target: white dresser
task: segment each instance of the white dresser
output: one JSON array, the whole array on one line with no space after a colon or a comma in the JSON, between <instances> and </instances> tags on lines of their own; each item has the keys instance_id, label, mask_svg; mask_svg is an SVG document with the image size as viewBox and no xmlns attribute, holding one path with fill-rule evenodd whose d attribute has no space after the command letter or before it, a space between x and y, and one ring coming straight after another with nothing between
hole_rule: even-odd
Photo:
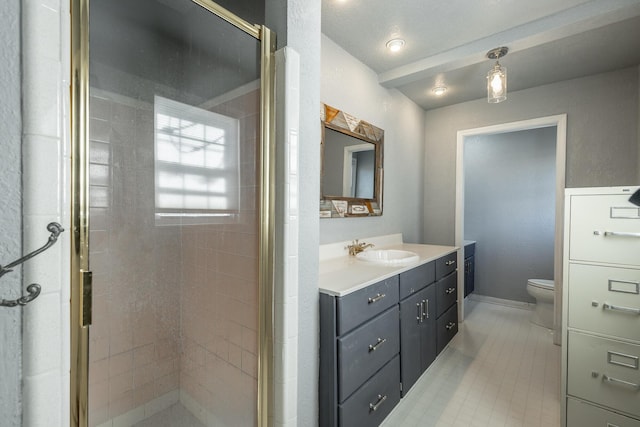
<instances>
[{"instance_id":1,"label":"white dresser","mask_svg":"<svg viewBox=\"0 0 640 427\"><path fill-rule=\"evenodd\" d=\"M565 195L565 223L563 287L562 425L569 427L640 427L640 207L629 202L629 198L639 187L605 187L595 188L567 189Z\"/></svg>"}]
</instances>

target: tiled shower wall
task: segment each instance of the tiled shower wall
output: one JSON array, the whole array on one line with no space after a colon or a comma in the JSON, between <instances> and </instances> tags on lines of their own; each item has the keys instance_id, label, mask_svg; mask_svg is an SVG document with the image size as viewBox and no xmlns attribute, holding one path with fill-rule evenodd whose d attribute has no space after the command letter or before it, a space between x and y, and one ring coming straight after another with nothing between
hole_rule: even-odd
<instances>
[{"instance_id":1,"label":"tiled shower wall","mask_svg":"<svg viewBox=\"0 0 640 427\"><path fill-rule=\"evenodd\" d=\"M33 303L23 309L23 426L32 427L69 426L69 352L70 344L69 303L69 241L70 237L69 168L70 161L69 142L69 2L56 0L22 0L22 43L23 185L23 249L32 250L43 245L50 234L45 229L47 223L57 221L66 229L56 245L24 264L24 283L40 283L43 292Z\"/></svg>"},{"instance_id":2,"label":"tiled shower wall","mask_svg":"<svg viewBox=\"0 0 640 427\"><path fill-rule=\"evenodd\" d=\"M131 425L180 400L207 425L255 425L255 404L257 396L257 291L256 145L259 122L259 94L256 90L218 105L210 110L239 119L240 124L241 210L237 222L217 225L187 225L155 226L154 203L153 105L93 88L90 100L90 194L91 244L90 267L94 275L94 312L90 335L90 421L91 426Z\"/></svg>"}]
</instances>

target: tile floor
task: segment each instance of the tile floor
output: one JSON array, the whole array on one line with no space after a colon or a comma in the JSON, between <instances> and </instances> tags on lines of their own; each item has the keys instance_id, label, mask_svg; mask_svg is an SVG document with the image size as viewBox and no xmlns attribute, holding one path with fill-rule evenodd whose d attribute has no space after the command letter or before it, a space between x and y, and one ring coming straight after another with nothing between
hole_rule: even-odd
<instances>
[{"instance_id":1,"label":"tile floor","mask_svg":"<svg viewBox=\"0 0 640 427\"><path fill-rule=\"evenodd\" d=\"M510 427L526 426L555 427L560 426L560 347L553 344L551 331L530 323L528 310L466 299L467 318L456 336L383 423L383 427L473 426Z\"/></svg>"}]
</instances>

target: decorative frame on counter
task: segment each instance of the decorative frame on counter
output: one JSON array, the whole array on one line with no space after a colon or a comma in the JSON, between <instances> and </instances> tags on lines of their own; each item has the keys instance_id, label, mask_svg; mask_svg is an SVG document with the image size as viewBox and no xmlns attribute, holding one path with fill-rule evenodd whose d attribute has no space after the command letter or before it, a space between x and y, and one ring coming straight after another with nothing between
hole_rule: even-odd
<instances>
[{"instance_id":1,"label":"decorative frame on counter","mask_svg":"<svg viewBox=\"0 0 640 427\"><path fill-rule=\"evenodd\" d=\"M321 149L322 157L321 180L320 213L320 218L362 217L382 215L383 183L383 156L384 130L340 110L325 104L321 104ZM373 144L375 163L373 174L373 197L351 197L333 194L327 194L325 174L330 173L335 173L335 170L329 171L328 166L325 161L326 137L327 129L341 133L346 137L366 143ZM341 165L339 171L344 173Z\"/></svg>"}]
</instances>

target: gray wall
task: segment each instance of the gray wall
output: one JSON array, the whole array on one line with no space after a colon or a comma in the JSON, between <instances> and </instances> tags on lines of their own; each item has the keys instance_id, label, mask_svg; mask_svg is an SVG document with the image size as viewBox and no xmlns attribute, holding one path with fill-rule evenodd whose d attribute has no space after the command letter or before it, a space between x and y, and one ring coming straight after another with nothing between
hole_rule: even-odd
<instances>
[{"instance_id":1,"label":"gray wall","mask_svg":"<svg viewBox=\"0 0 640 427\"><path fill-rule=\"evenodd\" d=\"M266 21L268 26L277 32L278 47L289 46L300 54L300 107L299 142L299 168L301 172L299 186L299 262L298 269L299 285L298 302L299 306L298 339L298 363L297 426L317 426L318 414L318 356L319 352L318 295L319 212L320 167L320 128L319 124L320 98L320 26L321 4L320 0L266 0Z\"/></svg>"},{"instance_id":2,"label":"gray wall","mask_svg":"<svg viewBox=\"0 0 640 427\"><path fill-rule=\"evenodd\" d=\"M454 244L456 131L564 113L567 113L567 152L566 187L577 187L629 185L640 182L638 161L640 144L638 127L639 107L639 66L626 69L552 84L510 93L507 101L499 104L490 105L483 99L427 111L425 117L424 214L424 243Z\"/></svg>"},{"instance_id":3,"label":"gray wall","mask_svg":"<svg viewBox=\"0 0 640 427\"><path fill-rule=\"evenodd\" d=\"M526 283L529 278L553 279L554 255L556 126L537 129L492 135L472 136L464 139L464 178L465 186L464 207L464 226L465 240L477 240L475 262L475 293L515 301L536 302L526 293Z\"/></svg>"},{"instance_id":4,"label":"gray wall","mask_svg":"<svg viewBox=\"0 0 640 427\"><path fill-rule=\"evenodd\" d=\"M420 242L422 234L422 209L421 196L423 192L422 175L424 146L424 111L397 90L384 88L378 84L377 75L323 34L322 39L321 81L321 101L385 130L383 157L384 176L383 183L383 215L379 217L359 218L340 218L320 219L320 244L402 232L405 242ZM318 106L316 127L320 127ZM320 195L317 188L314 194Z\"/></svg>"},{"instance_id":5,"label":"gray wall","mask_svg":"<svg viewBox=\"0 0 640 427\"><path fill-rule=\"evenodd\" d=\"M21 255L21 115L20 30L20 0L7 0L0 2L0 38L2 45L0 52L0 116L0 192L2 199L0 206L0 265L7 264ZM22 325L21 318L22 308L0 308L0 424L7 427L18 427L21 423L21 364L22 348L21 340ZM21 269L18 268L0 279L0 299L14 299L21 294Z\"/></svg>"}]
</instances>

